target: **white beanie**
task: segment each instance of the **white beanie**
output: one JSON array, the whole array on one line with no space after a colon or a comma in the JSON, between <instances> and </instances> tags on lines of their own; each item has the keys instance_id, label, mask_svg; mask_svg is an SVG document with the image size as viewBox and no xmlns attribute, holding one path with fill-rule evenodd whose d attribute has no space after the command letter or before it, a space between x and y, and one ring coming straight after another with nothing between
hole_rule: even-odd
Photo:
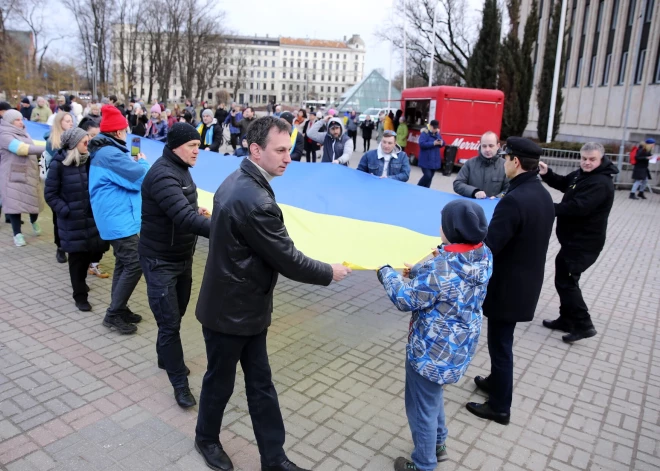
<instances>
[{"instance_id":1,"label":"white beanie","mask_svg":"<svg viewBox=\"0 0 660 471\"><path fill-rule=\"evenodd\" d=\"M5 112L2 119L11 124L17 119L21 119L23 118L22 114L18 111L14 109L12 109L5 111Z\"/></svg>"}]
</instances>

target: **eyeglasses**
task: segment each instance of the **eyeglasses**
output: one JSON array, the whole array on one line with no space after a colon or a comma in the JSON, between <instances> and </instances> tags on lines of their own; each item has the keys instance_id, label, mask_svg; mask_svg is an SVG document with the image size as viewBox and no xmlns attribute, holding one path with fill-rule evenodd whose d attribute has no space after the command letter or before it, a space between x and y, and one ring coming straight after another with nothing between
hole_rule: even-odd
<instances>
[{"instance_id":1,"label":"eyeglasses","mask_svg":"<svg viewBox=\"0 0 660 471\"><path fill-rule=\"evenodd\" d=\"M397 135L395 131L389 130L387 130L383 132L383 136L394 137Z\"/></svg>"}]
</instances>

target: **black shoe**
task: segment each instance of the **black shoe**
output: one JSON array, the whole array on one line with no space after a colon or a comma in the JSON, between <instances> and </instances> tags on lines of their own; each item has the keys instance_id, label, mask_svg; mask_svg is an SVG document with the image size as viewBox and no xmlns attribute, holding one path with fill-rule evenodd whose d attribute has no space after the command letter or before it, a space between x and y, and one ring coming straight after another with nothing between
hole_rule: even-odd
<instances>
[{"instance_id":1,"label":"black shoe","mask_svg":"<svg viewBox=\"0 0 660 471\"><path fill-rule=\"evenodd\" d=\"M597 333L596 329L592 327L585 330L575 330L563 336L562 340L567 343L572 343L580 340L589 338L594 337Z\"/></svg>"},{"instance_id":2,"label":"black shoe","mask_svg":"<svg viewBox=\"0 0 660 471\"><path fill-rule=\"evenodd\" d=\"M137 332L137 328L135 325L127 323L118 315L112 316L110 317L106 315L103 321L103 325L111 329L116 329L120 334L124 335L133 334Z\"/></svg>"},{"instance_id":3,"label":"black shoe","mask_svg":"<svg viewBox=\"0 0 660 471\"><path fill-rule=\"evenodd\" d=\"M92 307L88 301L83 301L81 302L76 302L75 304L76 306L80 311L87 312L92 310Z\"/></svg>"},{"instance_id":4,"label":"black shoe","mask_svg":"<svg viewBox=\"0 0 660 471\"><path fill-rule=\"evenodd\" d=\"M637 196L641 199L646 200L647 198L645 197L644 192L640 191Z\"/></svg>"},{"instance_id":5,"label":"black shoe","mask_svg":"<svg viewBox=\"0 0 660 471\"><path fill-rule=\"evenodd\" d=\"M262 465L262 471L311 471L299 467L288 459L285 459L285 461L278 465L270 466L266 466Z\"/></svg>"},{"instance_id":6,"label":"black shoe","mask_svg":"<svg viewBox=\"0 0 660 471\"><path fill-rule=\"evenodd\" d=\"M165 370L166 369L161 361L159 359L158 364L158 368ZM189 376L190 374L190 370L187 366L186 368L186 376Z\"/></svg>"},{"instance_id":7,"label":"black shoe","mask_svg":"<svg viewBox=\"0 0 660 471\"><path fill-rule=\"evenodd\" d=\"M634 193L630 193L629 198L629 199L636 200L638 199L636 195Z\"/></svg>"},{"instance_id":8,"label":"black shoe","mask_svg":"<svg viewBox=\"0 0 660 471\"><path fill-rule=\"evenodd\" d=\"M569 333L572 331L571 325L560 317L560 318L553 320L543 320L542 325L549 329L558 330Z\"/></svg>"},{"instance_id":9,"label":"black shoe","mask_svg":"<svg viewBox=\"0 0 660 471\"><path fill-rule=\"evenodd\" d=\"M188 408L192 407L197 404L195 399L190 390L188 386L177 388L174 389L174 396L177 403L180 407L184 408Z\"/></svg>"},{"instance_id":10,"label":"black shoe","mask_svg":"<svg viewBox=\"0 0 660 471\"><path fill-rule=\"evenodd\" d=\"M491 407L488 402L482 404L478 403L471 402L466 404L466 409L471 413L476 416L484 419L491 420L503 425L508 425L510 421L510 413L500 413L493 411Z\"/></svg>"},{"instance_id":11,"label":"black shoe","mask_svg":"<svg viewBox=\"0 0 660 471\"><path fill-rule=\"evenodd\" d=\"M395 460L394 465L394 471L420 471L413 462L404 457L400 457Z\"/></svg>"},{"instance_id":12,"label":"black shoe","mask_svg":"<svg viewBox=\"0 0 660 471\"><path fill-rule=\"evenodd\" d=\"M474 378L474 382L478 389L485 393L490 394L490 386L488 382L488 378L486 377L478 376Z\"/></svg>"},{"instance_id":13,"label":"black shoe","mask_svg":"<svg viewBox=\"0 0 660 471\"><path fill-rule=\"evenodd\" d=\"M436 445L436 456L438 463L443 462L449 460L449 457L446 450L446 445L442 444L444 445Z\"/></svg>"},{"instance_id":14,"label":"black shoe","mask_svg":"<svg viewBox=\"0 0 660 471\"><path fill-rule=\"evenodd\" d=\"M56 252L56 259L58 263L65 263L67 262L67 258L66 251L65 253L62 249L58 248Z\"/></svg>"},{"instance_id":15,"label":"black shoe","mask_svg":"<svg viewBox=\"0 0 660 471\"><path fill-rule=\"evenodd\" d=\"M127 323L132 324L136 324L141 322L142 318L143 317L128 310L124 311L119 314L122 319Z\"/></svg>"},{"instance_id":16,"label":"black shoe","mask_svg":"<svg viewBox=\"0 0 660 471\"><path fill-rule=\"evenodd\" d=\"M219 443L199 442L195 439L195 448L200 454L209 468L219 471L233 471L234 467L230 459Z\"/></svg>"}]
</instances>

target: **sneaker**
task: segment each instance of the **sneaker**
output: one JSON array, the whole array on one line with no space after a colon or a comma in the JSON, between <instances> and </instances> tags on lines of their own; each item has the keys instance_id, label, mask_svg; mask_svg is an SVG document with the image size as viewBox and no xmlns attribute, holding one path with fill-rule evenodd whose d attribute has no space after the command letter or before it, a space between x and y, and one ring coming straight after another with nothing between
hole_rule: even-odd
<instances>
[{"instance_id":1,"label":"sneaker","mask_svg":"<svg viewBox=\"0 0 660 471\"><path fill-rule=\"evenodd\" d=\"M20 247L25 246L26 244L26 242L24 236L20 233L16 235L13 238L15 246Z\"/></svg>"},{"instance_id":2,"label":"sneaker","mask_svg":"<svg viewBox=\"0 0 660 471\"><path fill-rule=\"evenodd\" d=\"M136 314L129 310L126 311L121 313L120 315L124 322L131 324L136 324L141 322L142 318L143 317L137 314Z\"/></svg>"},{"instance_id":3,"label":"sneaker","mask_svg":"<svg viewBox=\"0 0 660 471\"><path fill-rule=\"evenodd\" d=\"M102 271L102 270L99 265L94 266L90 265L88 270L88 274L96 276L103 279L109 278L109 274Z\"/></svg>"},{"instance_id":4,"label":"sneaker","mask_svg":"<svg viewBox=\"0 0 660 471\"><path fill-rule=\"evenodd\" d=\"M103 321L103 325L111 329L116 329L119 333L123 335L127 335L136 333L137 328L134 324L127 323L123 320L121 316L112 316L110 317L106 315Z\"/></svg>"},{"instance_id":5,"label":"sneaker","mask_svg":"<svg viewBox=\"0 0 660 471\"><path fill-rule=\"evenodd\" d=\"M400 457L395 460L394 465L394 471L419 471L415 464L407 459L402 457Z\"/></svg>"},{"instance_id":6,"label":"sneaker","mask_svg":"<svg viewBox=\"0 0 660 471\"><path fill-rule=\"evenodd\" d=\"M436 445L436 456L438 463L443 462L449 460L449 457L446 450L446 446L447 445L444 444L440 445Z\"/></svg>"},{"instance_id":7,"label":"sneaker","mask_svg":"<svg viewBox=\"0 0 660 471\"><path fill-rule=\"evenodd\" d=\"M42 232L40 225L36 220L32 225L35 237L36 236L40 236Z\"/></svg>"}]
</instances>

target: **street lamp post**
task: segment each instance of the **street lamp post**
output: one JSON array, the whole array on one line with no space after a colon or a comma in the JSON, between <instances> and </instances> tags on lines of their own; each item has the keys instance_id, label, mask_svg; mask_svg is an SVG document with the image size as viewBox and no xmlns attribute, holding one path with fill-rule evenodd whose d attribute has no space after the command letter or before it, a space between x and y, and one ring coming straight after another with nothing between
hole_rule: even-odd
<instances>
[{"instance_id":1,"label":"street lamp post","mask_svg":"<svg viewBox=\"0 0 660 471\"><path fill-rule=\"evenodd\" d=\"M92 90L93 100L98 100L96 85L96 62L98 47L97 43L93 43L92 46Z\"/></svg>"},{"instance_id":2,"label":"street lamp post","mask_svg":"<svg viewBox=\"0 0 660 471\"><path fill-rule=\"evenodd\" d=\"M433 75L434 58L435 48L435 33L436 29L437 7L439 2L436 2L436 4L433 8L433 29L431 34L432 38L432 42L430 54L429 77L429 87L432 87Z\"/></svg>"}]
</instances>

